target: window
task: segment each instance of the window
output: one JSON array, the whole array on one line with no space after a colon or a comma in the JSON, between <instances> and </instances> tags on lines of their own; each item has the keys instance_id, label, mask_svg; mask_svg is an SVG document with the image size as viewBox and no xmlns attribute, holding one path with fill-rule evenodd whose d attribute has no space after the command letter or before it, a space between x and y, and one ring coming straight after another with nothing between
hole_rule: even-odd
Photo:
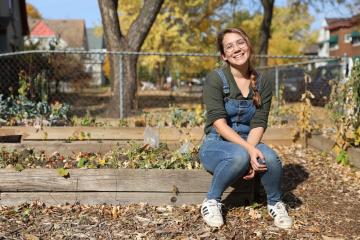
<instances>
[{"instance_id":1,"label":"window","mask_svg":"<svg viewBox=\"0 0 360 240\"><path fill-rule=\"evenodd\" d=\"M339 46L338 45L338 35L331 35L329 40L330 50L337 50Z\"/></svg>"},{"instance_id":2,"label":"window","mask_svg":"<svg viewBox=\"0 0 360 240\"><path fill-rule=\"evenodd\" d=\"M353 45L360 45L360 32L354 31L351 33L351 37L352 41L351 41Z\"/></svg>"},{"instance_id":3,"label":"window","mask_svg":"<svg viewBox=\"0 0 360 240\"><path fill-rule=\"evenodd\" d=\"M352 41L352 35L350 34L345 34L344 37L344 42L347 43L351 43Z\"/></svg>"},{"instance_id":4,"label":"window","mask_svg":"<svg viewBox=\"0 0 360 240\"><path fill-rule=\"evenodd\" d=\"M7 37L5 33L4 34L0 32L0 53L2 52L6 52L7 50Z\"/></svg>"}]
</instances>

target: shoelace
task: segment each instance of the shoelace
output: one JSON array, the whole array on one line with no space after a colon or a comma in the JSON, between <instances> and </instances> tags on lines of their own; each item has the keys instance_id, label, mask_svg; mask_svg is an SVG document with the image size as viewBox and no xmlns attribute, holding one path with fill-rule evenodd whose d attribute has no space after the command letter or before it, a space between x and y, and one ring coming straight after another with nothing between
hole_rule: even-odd
<instances>
[{"instance_id":1,"label":"shoelace","mask_svg":"<svg viewBox=\"0 0 360 240\"><path fill-rule=\"evenodd\" d=\"M222 206L223 204L219 202L209 202L207 206L209 209L209 211L211 207L212 208L216 207L220 212L221 215L222 213ZM213 212L212 210L211 212Z\"/></svg>"},{"instance_id":2,"label":"shoelace","mask_svg":"<svg viewBox=\"0 0 360 240\"><path fill-rule=\"evenodd\" d=\"M278 203L276 206L277 211L278 215L283 216L285 215L286 216L288 215L286 209L285 205L282 203Z\"/></svg>"}]
</instances>

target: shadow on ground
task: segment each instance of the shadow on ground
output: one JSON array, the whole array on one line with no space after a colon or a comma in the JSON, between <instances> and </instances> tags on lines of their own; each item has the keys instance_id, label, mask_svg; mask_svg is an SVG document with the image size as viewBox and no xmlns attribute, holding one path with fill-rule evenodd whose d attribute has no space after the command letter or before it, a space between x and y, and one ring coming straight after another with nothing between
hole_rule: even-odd
<instances>
[{"instance_id":1,"label":"shadow on ground","mask_svg":"<svg viewBox=\"0 0 360 240\"><path fill-rule=\"evenodd\" d=\"M241 179L239 179L236 183L231 186L234 187L234 191L229 194L222 202L229 208L249 205L253 201L260 204L266 205L266 195L263 187L260 182L260 178L256 177L253 181L255 185L255 191L253 196L250 191L249 185L251 185L251 181L248 182ZM302 201L291 192L299 185L308 179L309 174L303 166L299 164L286 164L283 168L283 178L282 185L283 197L283 201L291 208L296 208L302 205Z\"/></svg>"}]
</instances>

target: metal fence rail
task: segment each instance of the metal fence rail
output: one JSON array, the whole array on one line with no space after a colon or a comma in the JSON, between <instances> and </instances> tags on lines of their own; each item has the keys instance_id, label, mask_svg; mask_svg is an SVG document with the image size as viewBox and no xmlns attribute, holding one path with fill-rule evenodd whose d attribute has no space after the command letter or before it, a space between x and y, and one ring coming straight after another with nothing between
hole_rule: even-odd
<instances>
[{"instance_id":1,"label":"metal fence rail","mask_svg":"<svg viewBox=\"0 0 360 240\"><path fill-rule=\"evenodd\" d=\"M83 116L88 112L94 116L105 116L110 101L113 96L112 91L110 68L109 60L110 56L121 59L125 56L134 55L138 56L137 73L138 99L137 104L140 109L154 107L166 107L170 104L201 102L202 86L207 73L220 65L219 54L182 53L132 52L86 51L29 51L0 54L0 93L3 97L21 94L34 101L47 101L51 103L58 102L70 104L75 115ZM346 77L346 58L307 56L270 56L256 55L257 59L264 57L279 64L267 67L257 68L266 78L274 84L274 94L277 98L284 97L285 101L298 101L302 92L307 89L315 92L317 97L321 100L321 104L325 103L329 90L329 80L339 81ZM118 68L120 85L120 98L123 98L124 91L123 87L124 75L123 70ZM311 82L305 82L304 75L310 75Z\"/></svg>"}]
</instances>

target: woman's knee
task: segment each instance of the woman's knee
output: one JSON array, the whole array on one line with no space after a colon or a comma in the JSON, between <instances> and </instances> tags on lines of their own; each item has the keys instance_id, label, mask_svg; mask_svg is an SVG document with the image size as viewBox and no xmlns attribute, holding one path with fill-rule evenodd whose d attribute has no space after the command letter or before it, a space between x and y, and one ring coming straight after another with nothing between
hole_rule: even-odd
<instances>
[{"instance_id":1,"label":"woman's knee","mask_svg":"<svg viewBox=\"0 0 360 240\"><path fill-rule=\"evenodd\" d=\"M276 152L272 149L264 144L262 144L258 146L258 148L262 153L264 155L265 161L268 167L278 168L282 168L282 165L281 160Z\"/></svg>"},{"instance_id":2,"label":"woman's knee","mask_svg":"<svg viewBox=\"0 0 360 240\"><path fill-rule=\"evenodd\" d=\"M245 149L239 148L240 149L235 149L229 153L228 161L232 162L231 163L231 168L234 170L241 171L245 171L248 169L249 165L249 155L247 151Z\"/></svg>"},{"instance_id":3,"label":"woman's knee","mask_svg":"<svg viewBox=\"0 0 360 240\"><path fill-rule=\"evenodd\" d=\"M279 157L276 153L265 153L264 155L266 166L267 164L267 169L270 171L281 171L282 169L282 163Z\"/></svg>"}]
</instances>

